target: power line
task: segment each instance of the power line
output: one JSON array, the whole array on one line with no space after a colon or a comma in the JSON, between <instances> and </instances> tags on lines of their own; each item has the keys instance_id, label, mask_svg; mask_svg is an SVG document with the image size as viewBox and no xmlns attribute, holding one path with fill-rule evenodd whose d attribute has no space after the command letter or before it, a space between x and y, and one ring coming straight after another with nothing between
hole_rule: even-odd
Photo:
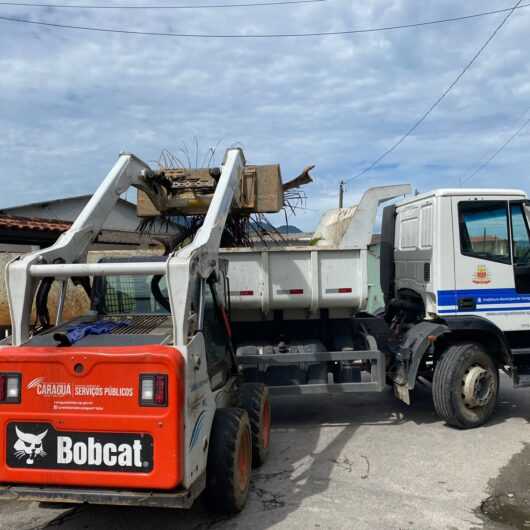
<instances>
[{"instance_id":1,"label":"power line","mask_svg":"<svg viewBox=\"0 0 530 530\"><path fill-rule=\"evenodd\" d=\"M473 177L488 165L520 134L530 123L530 118L527 118L521 126L499 147L488 159L483 162L465 178L460 182L460 186L472 179Z\"/></svg>"},{"instance_id":2,"label":"power line","mask_svg":"<svg viewBox=\"0 0 530 530\"><path fill-rule=\"evenodd\" d=\"M426 111L406 132L403 136L368 166L345 182L350 182L362 176L380 164L380 162L393 152L421 125L434 110L451 91L471 67L505 24L517 8L520 7L522 0L519 0L513 7L509 9L507 14L493 32L479 49L454 80Z\"/></svg>"},{"instance_id":3,"label":"power line","mask_svg":"<svg viewBox=\"0 0 530 530\"><path fill-rule=\"evenodd\" d=\"M155 10L166 9L170 10L179 9L197 9L220 8L251 7L276 6L281 6L307 4L327 2L329 0L280 0L276 1L266 1L251 3L237 3L215 4L181 5L134 5L126 4L122 5L118 4L99 5L81 4L28 3L24 2L0 2L0 6L17 7L30 7L60 9L64 8L77 9L124 9Z\"/></svg>"},{"instance_id":4,"label":"power line","mask_svg":"<svg viewBox=\"0 0 530 530\"><path fill-rule=\"evenodd\" d=\"M399 25L338 31L320 32L261 34L207 34L185 33L161 32L133 30L64 24L41 21L15 17L0 16L0 20L7 22L29 24L61 29L68 29L107 33L148 36L191 38L231 38L240 39L304 37L319 37L349 35L380 32L421 27L430 25L468 20L486 16L508 12L506 19L496 31L498 31L513 12L517 9L529 7L530 3L521 4L521 0L515 6L511 8L482 12L463 16Z\"/></svg>"}]
</instances>

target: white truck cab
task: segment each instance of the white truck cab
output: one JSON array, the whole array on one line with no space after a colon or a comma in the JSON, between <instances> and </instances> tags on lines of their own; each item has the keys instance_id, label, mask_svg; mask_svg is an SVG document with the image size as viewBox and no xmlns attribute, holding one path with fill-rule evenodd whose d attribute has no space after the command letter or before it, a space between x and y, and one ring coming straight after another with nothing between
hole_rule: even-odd
<instances>
[{"instance_id":1,"label":"white truck cab","mask_svg":"<svg viewBox=\"0 0 530 530\"><path fill-rule=\"evenodd\" d=\"M425 316L429 319L457 315L476 316L487 319L504 332L530 330L530 240L526 205L527 195L520 190L497 189L441 189L413 197L400 203L396 209L395 238L395 287L398 294L410 290L421 295L425 308Z\"/></svg>"}]
</instances>

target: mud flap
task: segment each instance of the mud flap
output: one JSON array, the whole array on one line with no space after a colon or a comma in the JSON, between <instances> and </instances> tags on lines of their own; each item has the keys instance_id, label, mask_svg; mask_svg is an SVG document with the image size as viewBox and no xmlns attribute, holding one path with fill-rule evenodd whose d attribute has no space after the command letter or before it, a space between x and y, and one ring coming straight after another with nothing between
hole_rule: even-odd
<instances>
[{"instance_id":1,"label":"mud flap","mask_svg":"<svg viewBox=\"0 0 530 530\"><path fill-rule=\"evenodd\" d=\"M409 405L411 404L410 395L410 393L407 385L401 385L394 383L393 385L394 393L395 397L406 404Z\"/></svg>"}]
</instances>

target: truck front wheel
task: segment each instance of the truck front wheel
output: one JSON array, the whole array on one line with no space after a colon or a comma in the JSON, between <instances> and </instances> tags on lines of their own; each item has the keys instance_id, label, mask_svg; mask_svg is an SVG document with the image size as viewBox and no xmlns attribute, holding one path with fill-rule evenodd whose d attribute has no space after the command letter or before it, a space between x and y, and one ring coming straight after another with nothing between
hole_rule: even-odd
<instances>
[{"instance_id":1,"label":"truck front wheel","mask_svg":"<svg viewBox=\"0 0 530 530\"><path fill-rule=\"evenodd\" d=\"M223 408L216 411L213 422L209 445L207 468L207 482L205 496L208 507L213 511L226 514L232 514L240 512L245 506L249 493L252 464L252 438L250 424L247 411L237 408Z\"/></svg>"},{"instance_id":2,"label":"truck front wheel","mask_svg":"<svg viewBox=\"0 0 530 530\"><path fill-rule=\"evenodd\" d=\"M483 349L478 343L462 343L449 346L435 366L432 391L435 409L439 416L450 425L464 429L480 426L488 420L494 411L497 399L499 382L498 369L494 361Z\"/></svg>"}]
</instances>

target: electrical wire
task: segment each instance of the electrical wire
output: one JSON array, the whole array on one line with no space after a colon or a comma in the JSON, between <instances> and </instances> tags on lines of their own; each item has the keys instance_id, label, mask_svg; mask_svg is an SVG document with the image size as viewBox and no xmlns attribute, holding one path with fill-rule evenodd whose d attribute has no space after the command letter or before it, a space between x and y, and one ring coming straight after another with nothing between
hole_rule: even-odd
<instances>
[{"instance_id":1,"label":"electrical wire","mask_svg":"<svg viewBox=\"0 0 530 530\"><path fill-rule=\"evenodd\" d=\"M509 11L492 33L458 75L453 81L418 120L411 126L401 138L385 151L368 166L345 182L350 182L362 176L376 167L389 155L393 152L421 125L434 110L451 91L472 66L508 20L517 8L520 7L522 0L519 0Z\"/></svg>"},{"instance_id":2,"label":"electrical wire","mask_svg":"<svg viewBox=\"0 0 530 530\"><path fill-rule=\"evenodd\" d=\"M280 6L307 4L327 2L329 0L280 0L276 1L266 1L251 3L202 4L194 5L136 5L126 4L122 5L118 4L96 5L84 4L66 4L44 3L10 2L0 2L0 6L17 7L31 7L55 9L128 9L155 10L166 9L170 10L177 9L195 9L249 7Z\"/></svg>"},{"instance_id":3,"label":"electrical wire","mask_svg":"<svg viewBox=\"0 0 530 530\"><path fill-rule=\"evenodd\" d=\"M0 16L0 21L35 25L59 29L68 29L107 33L148 36L190 38L217 38L250 39L273 38L292 38L338 36L380 32L421 27L443 23L462 21L508 12L506 19L517 9L530 7L530 3L521 4L521 0L515 6L511 8L483 12L462 16L407 24L337 31L321 32L289 33L257 34L206 34L162 32L133 30L64 24L29 19L16 17Z\"/></svg>"},{"instance_id":4,"label":"electrical wire","mask_svg":"<svg viewBox=\"0 0 530 530\"><path fill-rule=\"evenodd\" d=\"M473 177L481 171L488 165L520 134L530 123L530 118L527 118L521 126L485 161L478 165L476 169L472 171L469 175L460 181L460 186L472 179Z\"/></svg>"}]
</instances>

